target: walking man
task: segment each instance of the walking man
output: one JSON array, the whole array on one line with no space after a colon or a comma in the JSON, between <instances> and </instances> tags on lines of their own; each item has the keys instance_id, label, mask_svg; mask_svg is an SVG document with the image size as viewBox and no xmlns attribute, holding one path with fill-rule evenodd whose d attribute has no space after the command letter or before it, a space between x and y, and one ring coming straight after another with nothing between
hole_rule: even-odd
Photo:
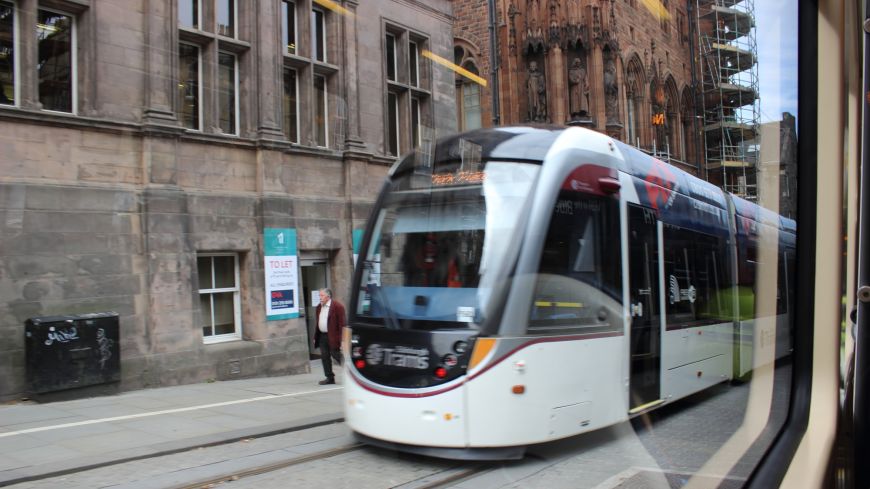
<instances>
[{"instance_id":1,"label":"walking man","mask_svg":"<svg viewBox=\"0 0 870 489\"><path fill-rule=\"evenodd\" d=\"M318 383L322 385L335 384L332 362L333 358L340 364L342 360L340 348L342 328L346 326L346 319L344 306L332 298L333 292L328 288L323 288L319 290L320 302L316 309L317 325L315 332L315 347L319 346L325 379Z\"/></svg>"}]
</instances>

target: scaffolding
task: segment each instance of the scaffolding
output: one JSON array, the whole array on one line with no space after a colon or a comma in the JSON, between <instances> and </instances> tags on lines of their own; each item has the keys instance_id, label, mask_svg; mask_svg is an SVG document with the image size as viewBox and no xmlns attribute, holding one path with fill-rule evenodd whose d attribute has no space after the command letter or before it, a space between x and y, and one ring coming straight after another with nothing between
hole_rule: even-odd
<instances>
[{"instance_id":1,"label":"scaffolding","mask_svg":"<svg viewBox=\"0 0 870 489\"><path fill-rule=\"evenodd\" d=\"M758 124L759 120L758 79L754 13L754 0L696 0L697 4L700 64L701 68L701 104L705 153L704 170L707 180L720 186L725 190L752 201L757 200Z\"/></svg>"}]
</instances>

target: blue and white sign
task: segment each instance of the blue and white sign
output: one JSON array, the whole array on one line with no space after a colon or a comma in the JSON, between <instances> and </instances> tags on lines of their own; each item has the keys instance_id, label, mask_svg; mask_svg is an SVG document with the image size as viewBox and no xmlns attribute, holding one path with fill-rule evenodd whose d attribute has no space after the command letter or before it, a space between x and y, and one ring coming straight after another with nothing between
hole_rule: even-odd
<instances>
[{"instance_id":1,"label":"blue and white sign","mask_svg":"<svg viewBox=\"0 0 870 489\"><path fill-rule=\"evenodd\" d=\"M299 291L297 241L296 229L290 228L264 228L264 255L266 320L279 320L299 317Z\"/></svg>"}]
</instances>

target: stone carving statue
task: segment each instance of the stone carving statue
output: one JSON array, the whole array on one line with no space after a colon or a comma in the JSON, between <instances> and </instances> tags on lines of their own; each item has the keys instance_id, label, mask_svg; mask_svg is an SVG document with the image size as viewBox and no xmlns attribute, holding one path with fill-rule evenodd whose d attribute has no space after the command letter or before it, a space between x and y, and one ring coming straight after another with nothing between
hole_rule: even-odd
<instances>
[{"instance_id":1,"label":"stone carving statue","mask_svg":"<svg viewBox=\"0 0 870 489\"><path fill-rule=\"evenodd\" d=\"M604 81L605 101L606 115L608 123L619 123L618 104L618 91L616 67L615 60L611 57L605 58L604 69Z\"/></svg>"},{"instance_id":2,"label":"stone carving statue","mask_svg":"<svg viewBox=\"0 0 870 489\"><path fill-rule=\"evenodd\" d=\"M545 79L543 74L538 68L536 61L531 61L529 65L528 74L528 113L529 121L536 122L545 122L547 118L546 89Z\"/></svg>"},{"instance_id":3,"label":"stone carving statue","mask_svg":"<svg viewBox=\"0 0 870 489\"><path fill-rule=\"evenodd\" d=\"M570 114L572 118L586 117L589 113L587 73L586 69L580 58L578 57L574 59L568 72L569 80L569 102Z\"/></svg>"}]
</instances>

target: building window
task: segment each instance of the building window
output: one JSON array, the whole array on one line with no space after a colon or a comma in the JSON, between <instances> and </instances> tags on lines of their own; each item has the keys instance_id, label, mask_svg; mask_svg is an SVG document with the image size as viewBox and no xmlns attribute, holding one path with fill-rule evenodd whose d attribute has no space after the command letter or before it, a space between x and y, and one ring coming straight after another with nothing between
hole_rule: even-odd
<instances>
[{"instance_id":1,"label":"building window","mask_svg":"<svg viewBox=\"0 0 870 489\"><path fill-rule=\"evenodd\" d=\"M326 78L321 75L314 75L314 86L316 98L315 105L315 142L317 146L324 147L328 146L328 130L327 126L328 116L328 96Z\"/></svg>"},{"instance_id":2,"label":"building window","mask_svg":"<svg viewBox=\"0 0 870 489\"><path fill-rule=\"evenodd\" d=\"M297 54L296 39L297 28L296 21L296 6L294 2L286 1L282 1L282 37L284 53L287 54Z\"/></svg>"},{"instance_id":3,"label":"building window","mask_svg":"<svg viewBox=\"0 0 870 489\"><path fill-rule=\"evenodd\" d=\"M219 127L224 134L238 134L238 84L237 59L235 55L223 52L218 52L219 68L218 85Z\"/></svg>"},{"instance_id":4,"label":"building window","mask_svg":"<svg viewBox=\"0 0 870 489\"><path fill-rule=\"evenodd\" d=\"M396 93L390 92L388 96L388 153L393 156L399 156L400 143L399 140L400 136L399 131L400 124L399 117L399 108L398 97Z\"/></svg>"},{"instance_id":5,"label":"building window","mask_svg":"<svg viewBox=\"0 0 870 489\"><path fill-rule=\"evenodd\" d=\"M428 70L425 61L421 59L427 45L427 39L423 36L394 25L385 25L383 34L384 44L384 75L386 79L385 101L384 146L384 154L396 157L409 148L423 146L432 133L427 124L430 97Z\"/></svg>"},{"instance_id":6,"label":"building window","mask_svg":"<svg viewBox=\"0 0 870 489\"><path fill-rule=\"evenodd\" d=\"M178 82L179 119L183 127L194 130L200 130L200 102L201 98L200 87L200 49L196 46L184 43L179 43L179 68L180 76Z\"/></svg>"},{"instance_id":7,"label":"building window","mask_svg":"<svg viewBox=\"0 0 870 489\"><path fill-rule=\"evenodd\" d=\"M200 0L178 0L178 21L181 26L195 29L199 29L199 14L201 10Z\"/></svg>"},{"instance_id":8,"label":"building window","mask_svg":"<svg viewBox=\"0 0 870 489\"><path fill-rule=\"evenodd\" d=\"M254 3L231 0L205 0L206 8L202 8L203 0L188 1L179 0L178 60L176 77L178 89L175 104L177 117L182 127L193 130L238 136L242 133L241 121L242 95L240 88L240 72L241 60L250 48L250 43L240 39L239 23L252 13ZM195 14L198 32L191 32L189 19Z\"/></svg>"},{"instance_id":9,"label":"building window","mask_svg":"<svg viewBox=\"0 0 870 489\"><path fill-rule=\"evenodd\" d=\"M317 61L323 62L327 62L326 47L326 23L325 14L322 10L316 9L312 9L311 16L311 42L312 58Z\"/></svg>"},{"instance_id":10,"label":"building window","mask_svg":"<svg viewBox=\"0 0 870 489\"><path fill-rule=\"evenodd\" d=\"M44 109L65 112L74 112L76 83L75 68L76 61L74 55L76 51L74 17L64 14L40 9L37 13L37 23L36 30L38 46L38 56L37 71L39 100Z\"/></svg>"},{"instance_id":11,"label":"building window","mask_svg":"<svg viewBox=\"0 0 870 489\"><path fill-rule=\"evenodd\" d=\"M458 126L460 130L470 130L482 127L483 119L481 101L481 87L477 81L457 73L455 80L457 93L456 102L457 106ZM454 46L454 62L472 75L479 76L479 72L473 54L461 46Z\"/></svg>"},{"instance_id":12,"label":"building window","mask_svg":"<svg viewBox=\"0 0 870 489\"><path fill-rule=\"evenodd\" d=\"M16 88L15 47L15 20L14 16L15 10L14 5L9 3L0 1L0 104L11 105L15 104L16 98L15 94Z\"/></svg>"},{"instance_id":13,"label":"building window","mask_svg":"<svg viewBox=\"0 0 870 489\"><path fill-rule=\"evenodd\" d=\"M479 129L482 125L480 94L480 86L472 82L464 82L461 87L462 99L462 130Z\"/></svg>"},{"instance_id":14,"label":"building window","mask_svg":"<svg viewBox=\"0 0 870 489\"><path fill-rule=\"evenodd\" d=\"M283 86L284 93L283 98L284 120L284 129L288 140L295 142L299 142L298 127L299 105L297 81L297 73L294 69L284 67L283 76L284 81Z\"/></svg>"},{"instance_id":15,"label":"building window","mask_svg":"<svg viewBox=\"0 0 870 489\"><path fill-rule=\"evenodd\" d=\"M411 129L412 143L415 147L419 147L422 142L421 119L420 102L418 98L411 98Z\"/></svg>"},{"instance_id":16,"label":"building window","mask_svg":"<svg viewBox=\"0 0 870 489\"><path fill-rule=\"evenodd\" d=\"M198 273L201 321L204 343L210 343L240 339L242 326L241 319L239 276L239 264L238 255L234 253L216 253L197 255L197 269Z\"/></svg>"},{"instance_id":17,"label":"building window","mask_svg":"<svg viewBox=\"0 0 870 489\"><path fill-rule=\"evenodd\" d=\"M236 13L235 0L217 0L216 11L217 9L217 33L222 36L233 38L235 37Z\"/></svg>"},{"instance_id":18,"label":"building window","mask_svg":"<svg viewBox=\"0 0 870 489\"><path fill-rule=\"evenodd\" d=\"M396 48L396 39L393 34L387 33L386 36L386 59L387 79L390 81L397 81L396 75L397 71Z\"/></svg>"},{"instance_id":19,"label":"building window","mask_svg":"<svg viewBox=\"0 0 870 489\"><path fill-rule=\"evenodd\" d=\"M414 87L419 87L419 49L417 43L413 42L409 42L409 84Z\"/></svg>"}]
</instances>

